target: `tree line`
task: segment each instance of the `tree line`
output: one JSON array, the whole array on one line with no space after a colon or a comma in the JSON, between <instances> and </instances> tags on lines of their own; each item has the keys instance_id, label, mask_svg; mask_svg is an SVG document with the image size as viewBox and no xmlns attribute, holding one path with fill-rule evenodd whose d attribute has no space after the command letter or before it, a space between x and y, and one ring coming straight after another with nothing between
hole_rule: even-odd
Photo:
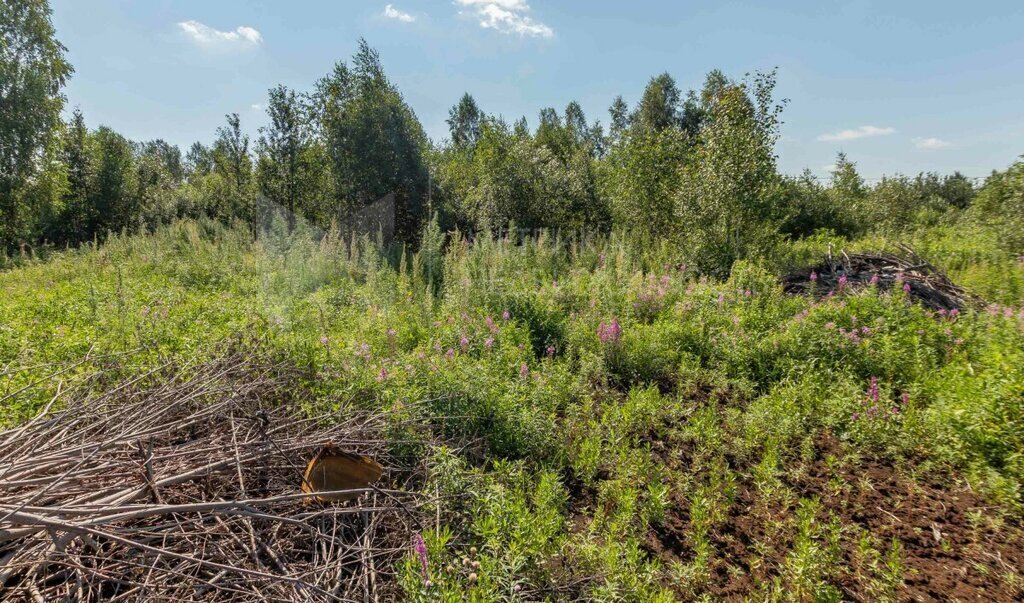
<instances>
[{"instance_id":1,"label":"tree line","mask_svg":"<svg viewBox=\"0 0 1024 603\"><path fill-rule=\"evenodd\" d=\"M971 208L979 190L961 174L887 178L869 187L842 153L829 182L821 183L808 172L791 178L778 173L775 153L784 102L774 100L775 73L760 73L734 81L718 70L708 74L701 90L683 93L668 72L653 77L632 107L620 95L610 105L607 125L589 120L578 103L540 110L535 128L524 117L512 122L487 112L467 93L449 110L449 139L433 143L395 85L386 76L379 55L363 39L351 61L338 63L306 92L278 86L268 91L267 122L254 142L243 132L238 114L229 114L210 145L197 142L185 152L162 140L132 142L104 125L91 130L78 109L65 122L63 86L73 71L54 33L47 0L8 0L0 8L4 44L0 56L0 202L4 223L0 230L0 246L10 252L24 246L81 244L124 229L146 229L176 219L201 215L259 226L275 207L324 227L390 192L396 195L396 232L401 240L415 243L425 221L434 215L443 228L475 232L508 227L595 231L620 229L685 245L702 270L726 271L736 259L761 255L785 240L826 232L853 238L871 231L932 222ZM1020 195L1019 189L1003 186L1004 196Z\"/></svg>"}]
</instances>

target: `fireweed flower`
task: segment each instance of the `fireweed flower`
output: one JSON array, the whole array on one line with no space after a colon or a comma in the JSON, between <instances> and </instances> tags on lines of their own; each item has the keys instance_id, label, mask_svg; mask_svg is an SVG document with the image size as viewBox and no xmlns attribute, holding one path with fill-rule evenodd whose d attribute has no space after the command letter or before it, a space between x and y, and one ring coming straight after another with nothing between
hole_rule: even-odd
<instances>
[{"instance_id":1,"label":"fireweed flower","mask_svg":"<svg viewBox=\"0 0 1024 603\"><path fill-rule=\"evenodd\" d=\"M417 532L413 536L413 548L419 560L423 577L426 581L428 574L428 551L424 540L421 534Z\"/></svg>"},{"instance_id":2,"label":"fireweed flower","mask_svg":"<svg viewBox=\"0 0 1024 603\"><path fill-rule=\"evenodd\" d=\"M911 287L910 283L904 283L903 288L904 293L908 293L908 295L911 291Z\"/></svg>"},{"instance_id":3,"label":"fireweed flower","mask_svg":"<svg viewBox=\"0 0 1024 603\"><path fill-rule=\"evenodd\" d=\"M495 341L493 337L489 337L485 339L484 344L485 349L490 350L493 348L494 342Z\"/></svg>"},{"instance_id":4,"label":"fireweed flower","mask_svg":"<svg viewBox=\"0 0 1024 603\"><path fill-rule=\"evenodd\" d=\"M613 319L610 324L600 323L598 331L598 335L601 342L607 344L614 344L618 342L621 336L621 327L617 319Z\"/></svg>"},{"instance_id":5,"label":"fireweed flower","mask_svg":"<svg viewBox=\"0 0 1024 603\"><path fill-rule=\"evenodd\" d=\"M873 274L869 282L870 285L878 285L880 280L877 274Z\"/></svg>"},{"instance_id":6,"label":"fireweed flower","mask_svg":"<svg viewBox=\"0 0 1024 603\"><path fill-rule=\"evenodd\" d=\"M510 320L510 314L508 309L505 309L502 314L502 320L506 322Z\"/></svg>"},{"instance_id":7,"label":"fireweed flower","mask_svg":"<svg viewBox=\"0 0 1024 603\"><path fill-rule=\"evenodd\" d=\"M329 339L327 335L322 335L319 340L321 344L325 346L329 344Z\"/></svg>"},{"instance_id":8,"label":"fireweed flower","mask_svg":"<svg viewBox=\"0 0 1024 603\"><path fill-rule=\"evenodd\" d=\"M529 369L526 363L522 363L519 370L519 375L521 379L526 379L529 375Z\"/></svg>"},{"instance_id":9,"label":"fireweed flower","mask_svg":"<svg viewBox=\"0 0 1024 603\"><path fill-rule=\"evenodd\" d=\"M554 357L556 351L555 346L551 345L548 345L546 349L546 354L549 358L553 358L553 355Z\"/></svg>"},{"instance_id":10,"label":"fireweed flower","mask_svg":"<svg viewBox=\"0 0 1024 603\"><path fill-rule=\"evenodd\" d=\"M838 286L839 290L843 290L846 286L848 282L848 278L845 274L841 276L840 277L838 281Z\"/></svg>"},{"instance_id":11,"label":"fireweed flower","mask_svg":"<svg viewBox=\"0 0 1024 603\"><path fill-rule=\"evenodd\" d=\"M453 348L449 348L445 353L446 358L451 359L455 358L455 351Z\"/></svg>"},{"instance_id":12,"label":"fireweed flower","mask_svg":"<svg viewBox=\"0 0 1024 603\"><path fill-rule=\"evenodd\" d=\"M809 276L809 280L812 282L816 282L818 279L818 274L814 271L812 270Z\"/></svg>"},{"instance_id":13,"label":"fireweed flower","mask_svg":"<svg viewBox=\"0 0 1024 603\"><path fill-rule=\"evenodd\" d=\"M468 350L469 344L469 340L467 336L463 335L459 340L459 344L461 348L464 352Z\"/></svg>"},{"instance_id":14,"label":"fireweed flower","mask_svg":"<svg viewBox=\"0 0 1024 603\"><path fill-rule=\"evenodd\" d=\"M879 378L872 375L871 378L871 384L867 386L867 397L873 402L879 402Z\"/></svg>"},{"instance_id":15,"label":"fireweed flower","mask_svg":"<svg viewBox=\"0 0 1024 603\"><path fill-rule=\"evenodd\" d=\"M377 376L377 380L378 382L382 382L388 379L389 374L386 368L382 367L379 372Z\"/></svg>"}]
</instances>

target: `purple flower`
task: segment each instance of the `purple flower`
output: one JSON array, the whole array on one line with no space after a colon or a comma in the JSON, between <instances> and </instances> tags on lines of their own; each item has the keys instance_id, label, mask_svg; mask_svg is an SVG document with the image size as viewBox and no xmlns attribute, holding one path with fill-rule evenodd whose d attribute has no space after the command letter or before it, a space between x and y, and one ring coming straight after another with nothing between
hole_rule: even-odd
<instances>
[{"instance_id":1,"label":"purple flower","mask_svg":"<svg viewBox=\"0 0 1024 603\"><path fill-rule=\"evenodd\" d=\"M848 283L848 279L846 275L844 274L845 275L841 275L838 281L838 286L840 290L843 290L847 284Z\"/></svg>"},{"instance_id":2,"label":"purple flower","mask_svg":"<svg viewBox=\"0 0 1024 603\"><path fill-rule=\"evenodd\" d=\"M493 337L489 337L485 339L484 344L485 349L490 350L493 348L494 342L495 341Z\"/></svg>"},{"instance_id":3,"label":"purple flower","mask_svg":"<svg viewBox=\"0 0 1024 603\"><path fill-rule=\"evenodd\" d=\"M502 320L506 322L510 320L510 314L508 309L505 309L502 314Z\"/></svg>"},{"instance_id":4,"label":"purple flower","mask_svg":"<svg viewBox=\"0 0 1024 603\"><path fill-rule=\"evenodd\" d=\"M835 327L835 323L831 321L828 322L824 324L824 328L827 330L833 330Z\"/></svg>"},{"instance_id":5,"label":"purple flower","mask_svg":"<svg viewBox=\"0 0 1024 603\"><path fill-rule=\"evenodd\" d=\"M870 400L877 403L879 401L880 397L878 385L877 378L876 376L871 376L870 383L868 392L868 396Z\"/></svg>"},{"instance_id":6,"label":"purple flower","mask_svg":"<svg viewBox=\"0 0 1024 603\"><path fill-rule=\"evenodd\" d=\"M818 275L816 271L812 270L809 276L810 281L815 282L818 280Z\"/></svg>"},{"instance_id":7,"label":"purple flower","mask_svg":"<svg viewBox=\"0 0 1024 603\"><path fill-rule=\"evenodd\" d=\"M618 342L621 336L621 327L617 319L613 319L610 324L600 323L598 331L598 335L601 342L607 344L614 344Z\"/></svg>"},{"instance_id":8,"label":"purple flower","mask_svg":"<svg viewBox=\"0 0 1024 603\"><path fill-rule=\"evenodd\" d=\"M377 376L377 380L378 382L382 382L388 379L389 373L383 366Z\"/></svg>"},{"instance_id":9,"label":"purple flower","mask_svg":"<svg viewBox=\"0 0 1024 603\"><path fill-rule=\"evenodd\" d=\"M322 335L319 340L321 344L325 346L329 344L329 339L327 335Z\"/></svg>"},{"instance_id":10,"label":"purple flower","mask_svg":"<svg viewBox=\"0 0 1024 603\"><path fill-rule=\"evenodd\" d=\"M904 292L909 294L911 291L911 287L910 283L905 283L902 288Z\"/></svg>"},{"instance_id":11,"label":"purple flower","mask_svg":"<svg viewBox=\"0 0 1024 603\"><path fill-rule=\"evenodd\" d=\"M549 358L553 358L555 354L556 350L555 346L551 345L549 345L546 349L546 354Z\"/></svg>"},{"instance_id":12,"label":"purple flower","mask_svg":"<svg viewBox=\"0 0 1024 603\"><path fill-rule=\"evenodd\" d=\"M459 344L463 352L467 351L469 347L469 340L467 336L463 335L459 340Z\"/></svg>"},{"instance_id":13,"label":"purple flower","mask_svg":"<svg viewBox=\"0 0 1024 603\"><path fill-rule=\"evenodd\" d=\"M902 392L901 397L901 404L904 406L908 405L909 401L909 394L906 392Z\"/></svg>"},{"instance_id":14,"label":"purple flower","mask_svg":"<svg viewBox=\"0 0 1024 603\"><path fill-rule=\"evenodd\" d=\"M519 375L521 379L526 379L529 375L529 369L526 363L522 363L519 370Z\"/></svg>"},{"instance_id":15,"label":"purple flower","mask_svg":"<svg viewBox=\"0 0 1024 603\"><path fill-rule=\"evenodd\" d=\"M445 353L446 358L451 359L455 358L455 350L451 348L449 348Z\"/></svg>"},{"instance_id":16,"label":"purple flower","mask_svg":"<svg viewBox=\"0 0 1024 603\"><path fill-rule=\"evenodd\" d=\"M870 285L878 285L880 280L877 274L873 274L869 282Z\"/></svg>"},{"instance_id":17,"label":"purple flower","mask_svg":"<svg viewBox=\"0 0 1024 603\"><path fill-rule=\"evenodd\" d=\"M428 574L428 551L424 540L421 534L417 532L413 536L413 548L420 562L422 574L425 580Z\"/></svg>"},{"instance_id":18,"label":"purple flower","mask_svg":"<svg viewBox=\"0 0 1024 603\"><path fill-rule=\"evenodd\" d=\"M396 332L394 328L389 328L387 331L387 337L390 339L394 339L396 336Z\"/></svg>"}]
</instances>

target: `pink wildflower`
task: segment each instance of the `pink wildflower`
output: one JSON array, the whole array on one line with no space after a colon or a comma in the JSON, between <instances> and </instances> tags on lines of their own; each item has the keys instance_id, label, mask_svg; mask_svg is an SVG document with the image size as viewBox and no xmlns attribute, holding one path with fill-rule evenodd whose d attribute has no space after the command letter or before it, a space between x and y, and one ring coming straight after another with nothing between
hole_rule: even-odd
<instances>
[{"instance_id":1,"label":"pink wildflower","mask_svg":"<svg viewBox=\"0 0 1024 603\"><path fill-rule=\"evenodd\" d=\"M502 314L502 320L506 322L510 320L510 314L508 309L505 309Z\"/></svg>"},{"instance_id":2,"label":"pink wildflower","mask_svg":"<svg viewBox=\"0 0 1024 603\"><path fill-rule=\"evenodd\" d=\"M810 281L815 282L818 280L818 275L816 271L812 270L809 276Z\"/></svg>"},{"instance_id":3,"label":"pink wildflower","mask_svg":"<svg viewBox=\"0 0 1024 603\"><path fill-rule=\"evenodd\" d=\"M519 370L519 375L521 379L526 379L529 375L529 369L527 363L522 363Z\"/></svg>"},{"instance_id":4,"label":"pink wildflower","mask_svg":"<svg viewBox=\"0 0 1024 603\"><path fill-rule=\"evenodd\" d=\"M877 377L871 376L870 383L868 392L868 396L870 400L877 403L879 401L880 397L877 379Z\"/></svg>"},{"instance_id":5,"label":"pink wildflower","mask_svg":"<svg viewBox=\"0 0 1024 603\"><path fill-rule=\"evenodd\" d=\"M422 574L425 580L428 574L428 550L421 534L417 532L413 536L413 544L414 550L420 562Z\"/></svg>"}]
</instances>

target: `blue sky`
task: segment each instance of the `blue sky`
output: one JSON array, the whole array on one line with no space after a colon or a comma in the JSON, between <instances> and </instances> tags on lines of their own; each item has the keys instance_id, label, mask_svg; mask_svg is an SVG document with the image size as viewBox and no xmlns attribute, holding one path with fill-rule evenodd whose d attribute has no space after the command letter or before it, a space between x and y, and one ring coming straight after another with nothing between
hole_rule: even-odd
<instances>
[{"instance_id":1,"label":"blue sky","mask_svg":"<svg viewBox=\"0 0 1024 603\"><path fill-rule=\"evenodd\" d=\"M633 105L650 76L668 70L683 89L699 88L706 72L717 67L736 79L751 71L778 68L778 97L788 99L779 151L781 171L794 174L806 167L823 176L839 150L846 151L865 177L933 170L979 176L1008 165L1024 151L1024 3L1020 0L957 2L943 0L763 1L404 0L378 1L311 0L275 1L215 0L51 0L58 35L77 71L66 89L70 106L81 107L90 126L107 125L136 140L161 137L186 148L193 140L210 141L227 112L238 112L251 135L266 121L262 109L268 88L280 83L305 91L337 61L350 58L361 36L380 52L388 76L397 84L433 139L445 137L447 109L467 90L485 111L514 119L525 114L533 126L540 108L580 101L589 118L608 122L607 107L618 93Z\"/></svg>"}]
</instances>

